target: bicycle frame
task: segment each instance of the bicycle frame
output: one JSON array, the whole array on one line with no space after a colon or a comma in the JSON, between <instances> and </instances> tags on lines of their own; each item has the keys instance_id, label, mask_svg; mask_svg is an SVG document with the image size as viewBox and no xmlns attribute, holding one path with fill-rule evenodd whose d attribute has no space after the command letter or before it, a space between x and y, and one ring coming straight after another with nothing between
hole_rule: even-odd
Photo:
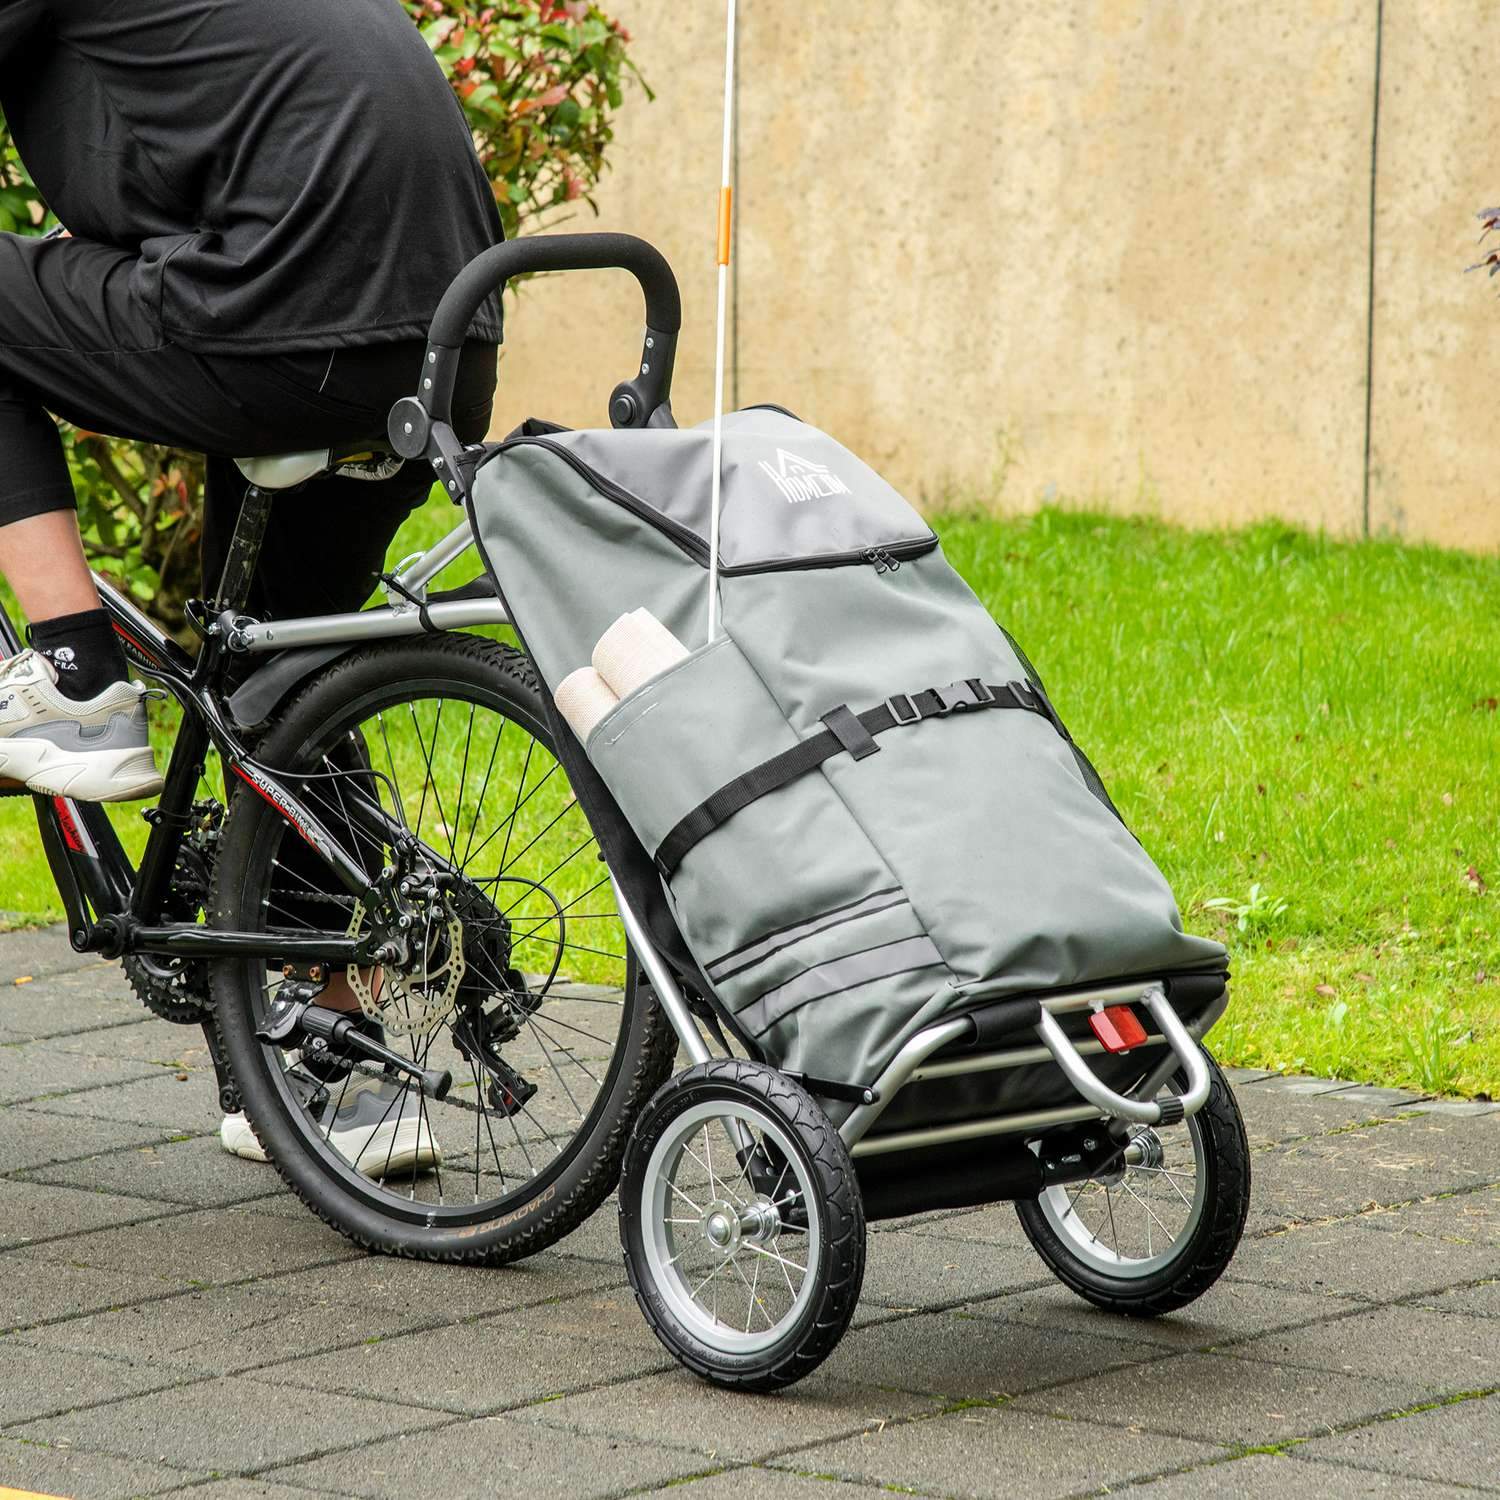
<instances>
[{"instance_id":1,"label":"bicycle frame","mask_svg":"<svg viewBox=\"0 0 1500 1500\"><path fill-rule=\"evenodd\" d=\"M353 614L261 623L237 613L256 561L272 494L250 486L238 521L220 597L230 602L211 619L202 604L189 604L189 617L203 640L196 659L161 632L118 588L96 574L101 601L129 660L142 676L169 692L184 709L158 805L145 812L152 827L139 867L133 865L102 806L59 796L33 795L43 847L65 909L73 948L115 958L134 953L203 958L274 955L291 964L364 965L400 960L400 953L373 931L353 938L342 932L283 934L218 929L195 922L160 922L207 751L217 749L224 771L263 798L316 854L349 893L367 902L389 870L375 882L308 805L273 769L258 764L222 690L225 670L237 654L265 654L303 645L349 645L467 626L509 623L496 598L426 603L429 582L473 544L467 520L429 551L406 560L397 571L389 605ZM352 789L354 817L377 839L416 845L411 835L373 800ZM23 647L16 626L0 606L0 651L9 656ZM420 844L421 856L438 870L447 865L436 852Z\"/></svg>"}]
</instances>

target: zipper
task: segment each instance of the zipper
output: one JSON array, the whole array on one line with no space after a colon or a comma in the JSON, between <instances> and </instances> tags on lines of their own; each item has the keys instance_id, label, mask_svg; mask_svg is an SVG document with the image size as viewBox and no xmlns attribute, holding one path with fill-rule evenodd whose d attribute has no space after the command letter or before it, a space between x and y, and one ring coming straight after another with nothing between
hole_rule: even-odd
<instances>
[{"instance_id":1,"label":"zipper","mask_svg":"<svg viewBox=\"0 0 1500 1500\"><path fill-rule=\"evenodd\" d=\"M774 560L720 568L720 576L738 576L771 572L821 569L870 562L870 552L877 552L885 561L885 566L878 571L895 571L901 562L937 549L938 539L934 533L924 537L886 544L876 547L832 553L820 553L811 557Z\"/></svg>"},{"instance_id":2,"label":"zipper","mask_svg":"<svg viewBox=\"0 0 1500 1500\"><path fill-rule=\"evenodd\" d=\"M696 532L667 516L579 459L570 449L539 436L510 437L492 448L491 453L497 454L519 446L537 446L558 457L601 494L667 536L694 561L707 570L709 563L709 546ZM820 569L866 562L877 567L877 572L896 572L902 560L923 555L939 546L935 532L924 536L867 548L797 558L777 559L720 568L720 577L739 576L770 572Z\"/></svg>"},{"instance_id":3,"label":"zipper","mask_svg":"<svg viewBox=\"0 0 1500 1500\"><path fill-rule=\"evenodd\" d=\"M541 437L523 437L506 440L495 450L500 453L519 446L537 446L560 458L599 492L666 535L699 565L708 568L709 548L696 533L665 515L587 465L567 448Z\"/></svg>"}]
</instances>

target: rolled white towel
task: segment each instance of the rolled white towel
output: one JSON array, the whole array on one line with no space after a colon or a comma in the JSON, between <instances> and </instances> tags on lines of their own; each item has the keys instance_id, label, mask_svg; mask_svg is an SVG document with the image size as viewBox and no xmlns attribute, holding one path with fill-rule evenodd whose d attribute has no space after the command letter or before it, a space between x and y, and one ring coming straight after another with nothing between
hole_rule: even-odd
<instances>
[{"instance_id":1,"label":"rolled white towel","mask_svg":"<svg viewBox=\"0 0 1500 1500\"><path fill-rule=\"evenodd\" d=\"M647 609L640 608L619 618L602 634L592 653L593 666L615 694L621 699L688 656L687 648Z\"/></svg>"},{"instance_id":2,"label":"rolled white towel","mask_svg":"<svg viewBox=\"0 0 1500 1500\"><path fill-rule=\"evenodd\" d=\"M553 695L559 711L582 742L605 715L618 705L619 699L598 671L590 666L577 669L564 678Z\"/></svg>"}]
</instances>

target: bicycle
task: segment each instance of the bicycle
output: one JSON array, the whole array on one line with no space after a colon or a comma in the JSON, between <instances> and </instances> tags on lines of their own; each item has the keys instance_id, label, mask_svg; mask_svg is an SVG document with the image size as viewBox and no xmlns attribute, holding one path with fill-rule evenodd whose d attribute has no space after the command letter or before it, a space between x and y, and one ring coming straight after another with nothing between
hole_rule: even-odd
<instances>
[{"instance_id":1,"label":"bicycle","mask_svg":"<svg viewBox=\"0 0 1500 1500\"><path fill-rule=\"evenodd\" d=\"M270 509L313 477L334 471L379 471L399 456L426 456L456 502L485 446L462 447L446 423L426 424L414 446L410 412L432 410L452 351L430 347L420 395L397 405L388 436L341 448L240 461L248 485L216 597L186 607L199 650L192 657L102 576L99 595L132 666L180 707L181 719L141 860L134 866L103 807L36 794L40 834L76 949L122 960L136 994L161 1018L205 1028L225 1112L245 1109L267 1154L291 1188L323 1219L366 1248L444 1261L502 1263L536 1251L581 1223L614 1187L633 1118L669 1073L677 1039L637 969L624 904L569 780L534 672L516 647L462 631L506 625L507 613L485 578L451 591L430 585L473 545L468 521L385 577L387 604L346 615L260 622L243 613ZM373 1078L385 1107L369 1138L414 1106L441 1159L398 1172L362 1144L340 1151L331 1137L345 1094ZM357 1015L317 1003L331 976L342 970L361 1005ZM611 399L616 426L645 421L625 385ZM0 651L22 649L16 627L0 608ZM599 265L642 265L596 248ZM246 680L232 687L235 665L259 661Z\"/></svg>"}]
</instances>

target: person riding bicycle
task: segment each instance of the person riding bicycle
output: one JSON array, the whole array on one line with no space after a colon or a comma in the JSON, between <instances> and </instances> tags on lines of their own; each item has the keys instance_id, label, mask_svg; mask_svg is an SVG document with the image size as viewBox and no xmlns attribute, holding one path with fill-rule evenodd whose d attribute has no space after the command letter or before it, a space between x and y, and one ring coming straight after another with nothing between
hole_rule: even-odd
<instances>
[{"instance_id":1,"label":"person riding bicycle","mask_svg":"<svg viewBox=\"0 0 1500 1500\"><path fill-rule=\"evenodd\" d=\"M209 455L203 562L207 588L217 581L243 485L230 460L382 436L390 404L416 387L423 337L440 294L461 267L501 237L498 210L456 99L419 32L394 0L139 0L107 7L90 0L5 0L0 6L0 107L39 192L71 236L46 240L0 233L0 569L31 623L32 650L13 660L0 678L0 777L91 801L154 796L161 784L147 745L145 713L84 561L61 442L49 412L90 431L183 447ZM358 608L367 598L395 530L432 484L426 466L412 465L380 484L325 478L275 507L253 613L283 616ZM455 405L469 437L482 436L489 418L501 318L493 301L477 318Z\"/></svg>"},{"instance_id":2,"label":"person riding bicycle","mask_svg":"<svg viewBox=\"0 0 1500 1500\"><path fill-rule=\"evenodd\" d=\"M148 742L143 690L133 683L84 559L62 443L49 413L91 431L201 451L208 457L202 561L207 592L221 573L244 484L232 459L382 438L390 404L416 387L428 323L444 288L466 263L502 237L493 193L448 80L397 0L167 0L0 0L0 109L41 196L69 233L60 239L0 234L0 570L30 621L31 648L0 666L0 779L83 800L147 799L163 787ZM431 469L413 463L375 483L327 475L282 498L273 510L250 612L267 617L359 609L370 593L396 529L431 489ZM494 298L476 318L454 396L455 425L465 441L482 437L489 423L501 322ZM226 1124L225 1146L259 1156L247 1129L233 1139ZM330 986L324 1005L356 1003Z\"/></svg>"}]
</instances>

